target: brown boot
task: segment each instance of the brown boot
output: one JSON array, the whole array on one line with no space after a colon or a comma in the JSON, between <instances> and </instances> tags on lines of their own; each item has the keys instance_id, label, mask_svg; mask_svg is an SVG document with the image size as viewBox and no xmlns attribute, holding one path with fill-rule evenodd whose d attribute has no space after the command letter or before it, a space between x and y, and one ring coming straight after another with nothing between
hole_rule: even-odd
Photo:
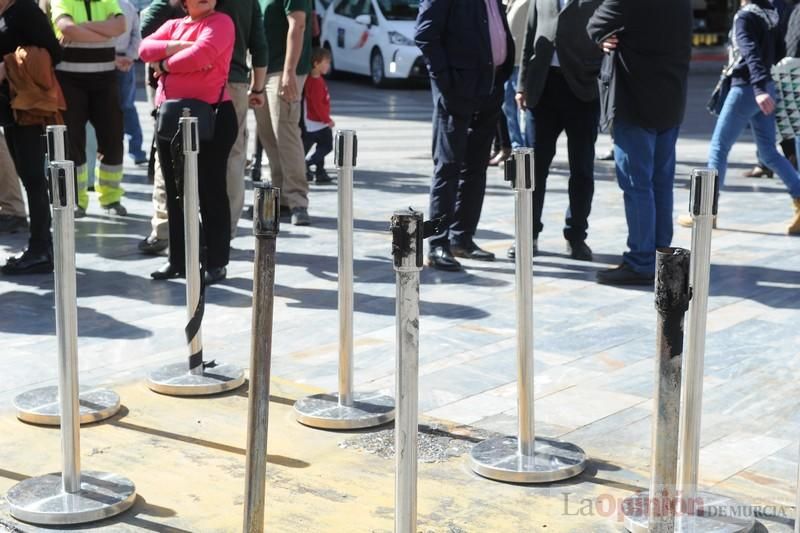
<instances>
[{"instance_id":1,"label":"brown boot","mask_svg":"<svg viewBox=\"0 0 800 533\"><path fill-rule=\"evenodd\" d=\"M791 235L800 235L800 197L796 198L793 198L794 212L794 216L790 224L787 229L787 233Z\"/></svg>"}]
</instances>

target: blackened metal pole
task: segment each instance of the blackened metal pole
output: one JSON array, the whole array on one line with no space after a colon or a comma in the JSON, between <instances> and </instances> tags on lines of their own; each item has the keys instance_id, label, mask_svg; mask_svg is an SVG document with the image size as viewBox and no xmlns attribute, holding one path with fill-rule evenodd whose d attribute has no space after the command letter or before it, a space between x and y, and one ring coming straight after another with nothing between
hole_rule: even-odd
<instances>
[{"instance_id":1,"label":"blackened metal pole","mask_svg":"<svg viewBox=\"0 0 800 533\"><path fill-rule=\"evenodd\" d=\"M153 371L148 377L148 385L151 390L162 394L180 396L192 396L218 394L237 388L244 383L244 371L235 365L204 361L201 331L203 308L202 303L203 285L200 261L200 231L198 165L199 143L197 117L192 117L188 108L183 108L183 116L179 119L184 157L183 178L183 215L185 239L186 292L188 325L186 331L189 353L188 366L184 363L170 364ZM206 372L207 367L212 371Z\"/></svg>"},{"instance_id":2,"label":"blackened metal pole","mask_svg":"<svg viewBox=\"0 0 800 533\"><path fill-rule=\"evenodd\" d=\"M120 476L95 472L81 472L80 455L80 427L78 371L76 271L75 264L74 214L75 194L73 161L51 161L50 165L51 197L53 205L54 240L56 332L58 343L58 388L61 428L62 472L27 479L11 488L6 498L12 515L17 519L38 524L72 524L89 522L118 514L131 506L135 498L135 489L132 482Z\"/></svg>"},{"instance_id":3,"label":"blackened metal pole","mask_svg":"<svg viewBox=\"0 0 800 533\"><path fill-rule=\"evenodd\" d=\"M684 335L684 316L688 308L690 298L689 285L690 251L679 248L665 248L656 251L655 306L657 310L654 409L651 434L652 438L650 490L629 497L623 503L622 509L626 519L625 526L632 531L647 531L651 533L673 533L675 529L675 516L678 493L676 486L678 451L678 437L680 406L682 358Z\"/></svg>"},{"instance_id":4,"label":"blackened metal pole","mask_svg":"<svg viewBox=\"0 0 800 533\"><path fill-rule=\"evenodd\" d=\"M251 347L249 393L248 398L249 407L248 411L245 500L243 533L260 533L264 531L265 494L271 363L276 241L279 232L280 190L272 187L269 182L256 182L254 186L254 209L253 226L256 242L254 264L253 305L251 332Z\"/></svg>"},{"instance_id":5,"label":"blackened metal pole","mask_svg":"<svg viewBox=\"0 0 800 533\"><path fill-rule=\"evenodd\" d=\"M419 338L419 291L423 246L423 214L410 209L395 212L391 222L393 238L393 258L396 275L396 389L397 404L395 426L395 533L416 533L417 515L417 454L418 408Z\"/></svg>"},{"instance_id":6,"label":"blackened metal pole","mask_svg":"<svg viewBox=\"0 0 800 533\"><path fill-rule=\"evenodd\" d=\"M58 386L46 386L24 392L14 397L13 402L19 419L29 423L44 425L57 426L61 424L61 404ZM111 390L93 387L81 387L79 391L79 424L91 423L106 419L117 413L121 407L119 395ZM51 125L46 127L45 142L46 157L48 166L54 162L61 162L66 159L67 129L65 125ZM62 220L61 231L74 231L74 216L72 221ZM66 246L65 235L61 234L55 241L55 248ZM63 210L54 211L54 217L65 217ZM66 187L60 187L59 194L66 194ZM55 268L58 275L59 262L55 261ZM71 265L74 271L74 252ZM57 274L54 283L60 283ZM70 209L75 205L74 201L69 205ZM59 228L54 221L54 228ZM73 182L72 191L75 187Z\"/></svg>"},{"instance_id":7,"label":"blackened metal pole","mask_svg":"<svg viewBox=\"0 0 800 533\"><path fill-rule=\"evenodd\" d=\"M354 130L337 130L335 142L335 160L338 171L338 310L339 314L338 391L334 393L313 395L299 400L294 405L296 418L301 424L324 429L353 429L377 426L391 421L394 416L394 401L391 397L374 392L354 392L353 331L354 298L353 283L353 172L357 155L357 138Z\"/></svg>"},{"instance_id":8,"label":"blackened metal pole","mask_svg":"<svg viewBox=\"0 0 800 533\"><path fill-rule=\"evenodd\" d=\"M533 150L529 148L514 149L513 159L506 162L506 179L513 184L515 199L516 255L516 296L518 395L518 436L485 440L472 448L470 456L471 468L480 475L494 480L521 483L539 483L556 481L577 475L586 468L586 454L578 447L569 443L535 436L534 402L533 301L533 236L532 231L533 198Z\"/></svg>"}]
</instances>

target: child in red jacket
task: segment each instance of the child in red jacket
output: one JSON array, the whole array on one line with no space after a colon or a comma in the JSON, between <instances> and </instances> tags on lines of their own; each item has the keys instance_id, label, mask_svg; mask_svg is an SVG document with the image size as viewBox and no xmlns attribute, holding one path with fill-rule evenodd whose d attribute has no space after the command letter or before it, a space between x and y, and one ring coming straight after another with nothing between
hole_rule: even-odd
<instances>
[{"instance_id":1,"label":"child in red jacket","mask_svg":"<svg viewBox=\"0 0 800 533\"><path fill-rule=\"evenodd\" d=\"M304 92L305 109L304 118L305 125L302 137L306 154L307 177L308 181L314 180L319 184L333 181L324 169L324 158L333 150L333 143L332 128L336 125L330 116L330 97L326 83L323 77L330 70L331 56L330 51L323 48L315 48L312 53L312 68L310 74L305 83ZM315 144L314 152L310 151ZM313 164L314 172L310 171Z\"/></svg>"}]
</instances>

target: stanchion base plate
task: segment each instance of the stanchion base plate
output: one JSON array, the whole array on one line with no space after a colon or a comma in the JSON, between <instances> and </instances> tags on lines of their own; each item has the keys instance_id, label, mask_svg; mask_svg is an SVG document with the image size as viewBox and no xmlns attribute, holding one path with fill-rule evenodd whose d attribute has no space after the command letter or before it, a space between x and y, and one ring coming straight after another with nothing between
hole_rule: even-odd
<instances>
[{"instance_id":1,"label":"stanchion base plate","mask_svg":"<svg viewBox=\"0 0 800 533\"><path fill-rule=\"evenodd\" d=\"M81 524L109 518L123 512L132 506L136 496L134 484L127 478L110 473L90 471L84 471L81 476L81 490L75 494L70 494L63 491L61 473L55 473L24 480L11 488L6 497L11 515L18 520L35 524L55 525Z\"/></svg>"},{"instance_id":2,"label":"stanchion base plate","mask_svg":"<svg viewBox=\"0 0 800 533\"><path fill-rule=\"evenodd\" d=\"M516 437L501 437L480 442L472 448L470 455L471 468L478 474L493 480L516 483L548 483L573 477L581 473L586 467L587 455L578 447L569 443L542 437L535 438L535 456L523 456L518 453L518 442Z\"/></svg>"},{"instance_id":3,"label":"stanchion base plate","mask_svg":"<svg viewBox=\"0 0 800 533\"><path fill-rule=\"evenodd\" d=\"M229 364L220 364L204 369L203 374L191 374L188 369L188 365L184 362L165 366L152 372L148 377L148 387L152 390L162 394L176 396L196 396L217 394L238 388L244 383L245 377L242 368Z\"/></svg>"},{"instance_id":4,"label":"stanchion base plate","mask_svg":"<svg viewBox=\"0 0 800 533\"><path fill-rule=\"evenodd\" d=\"M755 520L752 507L742 504L731 498L701 491L697 495L697 499L694 505L695 512L690 515L677 515L675 522L675 533L747 533L753 530L755 526ZM625 529L633 533L647 533L649 520L648 509L649 491L645 491L629 497L623 501L622 508Z\"/></svg>"},{"instance_id":5,"label":"stanchion base plate","mask_svg":"<svg viewBox=\"0 0 800 533\"><path fill-rule=\"evenodd\" d=\"M25 392L15 397L13 403L17 411L17 416L20 420L30 423L43 425L60 426L59 395L58 389L55 385ZM87 424L107 419L116 414L120 408L120 399L117 393L107 389L81 387L79 396L80 412L80 424Z\"/></svg>"},{"instance_id":6,"label":"stanchion base plate","mask_svg":"<svg viewBox=\"0 0 800 533\"><path fill-rule=\"evenodd\" d=\"M374 392L353 393L353 405L345 406L339 404L337 393L313 395L299 400L293 404L297 421L303 424L314 428L348 430L378 426L394 420L394 398Z\"/></svg>"}]
</instances>

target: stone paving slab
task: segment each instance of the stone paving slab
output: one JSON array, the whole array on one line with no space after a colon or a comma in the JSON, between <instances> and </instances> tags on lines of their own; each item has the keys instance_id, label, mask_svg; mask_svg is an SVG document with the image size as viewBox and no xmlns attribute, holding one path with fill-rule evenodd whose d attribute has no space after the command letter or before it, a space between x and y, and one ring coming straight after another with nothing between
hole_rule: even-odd
<instances>
[{"instance_id":1,"label":"stone paving slab","mask_svg":"<svg viewBox=\"0 0 800 533\"><path fill-rule=\"evenodd\" d=\"M748 134L732 149L729 175L720 202L719 229L713 234L713 258L703 413L701 478L712 488L760 504L793 505L800 414L797 410L800 333L795 326L800 306L799 240L782 234L792 206L779 179L745 179L738 175L753 163L755 149ZM623 494L648 485L655 316L651 289L601 287L593 282L596 270L618 263L626 233L621 193L615 182L613 164L597 162L596 189L588 241L595 253L594 263L575 262L566 257L560 229L567 204L566 142L562 137L548 186L539 254L534 262L535 363L537 428L542 434L565 437L585 448L596 461L597 470L580 478L578 485L616 486ZM489 169L487 196L476 241L499 255L495 264L464 261L466 271L453 274L424 269L421 276L420 409L425 414L484 429L510 433L516 430L516 385L513 263L504 258L513 237L513 196L498 169ZM391 266L388 221L393 210L410 206L426 210L430 171L430 95L417 88L376 91L358 79L330 83L336 124L359 131L359 153L354 195L356 388L394 391L394 273ZM182 330L185 318L183 281L153 282L147 275L165 259L139 256L135 245L149 231L150 191L143 169L125 164L128 218L104 215L93 196L87 218L76 222L81 374L84 383L115 386L140 381L149 369L187 357ZM334 389L337 381L336 186L310 186L313 226L300 229L284 223L278 242L275 311L273 376L321 389ZM15 442L10 401L19 392L56 381L52 276L20 278L0 277L0 419L8 426L0 445ZM249 356L253 241L249 220L240 220L227 282L209 288L203 332L204 348L210 356L246 366ZM688 176L692 167L704 166L713 120L702 108L717 75L698 72L690 78L690 102L678 146L678 172L675 188L675 215L685 212L688 202ZM0 261L24 245L23 235L0 236ZM691 231L676 226L674 245L689 247ZM785 518L764 519L770 531L790 531ZM608 150L610 138L600 135L597 152ZM537 507L527 514L534 523L542 515ZM21 471L17 465L1 465L9 471ZM581 531L605 531L602 524ZM145 120L146 139L153 127ZM56 453L46 459L55 466Z\"/></svg>"}]
</instances>

